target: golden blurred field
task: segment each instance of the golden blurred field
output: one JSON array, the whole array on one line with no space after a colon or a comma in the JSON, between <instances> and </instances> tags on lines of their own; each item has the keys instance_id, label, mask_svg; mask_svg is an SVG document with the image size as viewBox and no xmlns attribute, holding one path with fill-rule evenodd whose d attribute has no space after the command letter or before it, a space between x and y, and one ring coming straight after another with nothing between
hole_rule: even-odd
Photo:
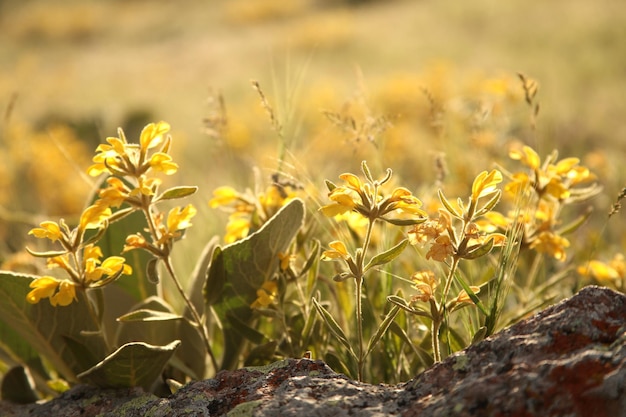
<instances>
[{"instance_id":1,"label":"golden blurred field","mask_svg":"<svg viewBox=\"0 0 626 417\"><path fill-rule=\"evenodd\" d=\"M544 2L477 0L460 5L453 1L228 0L132 1L112 0L0 1L0 151L5 162L0 169L0 232L5 238L1 258L21 249L27 229L43 218L76 215L92 185L82 175L96 146L122 125L131 139L146 122L164 120L172 124L176 159L182 166L176 182L200 186L194 201L199 210L196 235L200 240L223 231L225 217L206 206L212 190L222 184L253 188L252 166L259 167L263 181L276 169L280 141L250 80L257 79L274 112L290 152L287 173L322 190L324 178L334 178L343 171L357 172L360 161L367 158L376 169L393 168L407 186L428 191L437 179L433 161L442 154L449 171L448 188L465 191L477 172L507 161L506 148L513 141L529 143L543 156L556 148L562 157L577 156L598 175L605 191L594 200L597 210L594 227L600 228L616 195L626 183L623 162L626 155L626 3L619 0L559 0ZM535 132L530 126L531 115L516 75L519 71L539 82L540 111ZM604 237L607 254L625 248L623 221L615 219ZM356 128L342 130L331 118L355 121ZM219 126L225 120L227 133L217 138L206 128ZM589 242L574 242L578 249L588 247ZM224 97L224 112L220 111L218 96Z\"/></svg>"}]
</instances>

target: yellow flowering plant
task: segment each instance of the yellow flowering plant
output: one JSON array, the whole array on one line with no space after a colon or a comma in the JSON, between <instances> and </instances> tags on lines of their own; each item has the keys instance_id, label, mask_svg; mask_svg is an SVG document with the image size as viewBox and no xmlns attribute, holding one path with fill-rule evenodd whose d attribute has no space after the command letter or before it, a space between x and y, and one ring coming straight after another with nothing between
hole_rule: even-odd
<instances>
[{"instance_id":1,"label":"yellow flowering plant","mask_svg":"<svg viewBox=\"0 0 626 417\"><path fill-rule=\"evenodd\" d=\"M166 122L150 123L142 130L138 143L129 142L122 130L118 130L118 137L108 137L105 144L99 145L87 174L93 176L107 175L92 202L81 214L76 226L72 228L63 220L42 222L28 233L36 238L49 240L57 248L49 251L27 250L34 256L46 258L48 267L63 270L65 277L49 275L37 277L10 275L15 291L27 284L29 291L23 298L32 307L26 307L19 323L26 328L25 337L32 342L32 346L52 358L60 377L72 382L77 380L105 386L126 386L141 385L148 390L167 364L171 375L202 377L207 356L214 370L218 367L210 342L205 320L186 292L172 265L171 255L175 242L183 237L197 211L193 205L171 208L166 214L157 207L162 202L185 197L196 192L197 187L174 187L161 192L158 174L173 175L179 168L169 154L171 145L170 126ZM159 277L159 263L165 268L185 306L185 312L177 314L165 299L158 297L163 291ZM182 358L182 362L197 365L192 373L183 365L168 365L185 338L187 346L198 336L205 348L199 359ZM140 330L131 335L128 330L135 324L154 322L169 334L163 337ZM132 256L129 252L142 249L150 257ZM111 370L121 366L128 368L128 372L120 373ZM120 248L118 254L109 254L114 247ZM64 355L57 355L50 349L64 351ZM42 303L43 298L49 300L48 306ZM48 319L41 319L43 313Z\"/></svg>"},{"instance_id":2,"label":"yellow flowering plant","mask_svg":"<svg viewBox=\"0 0 626 417\"><path fill-rule=\"evenodd\" d=\"M437 293L438 283L434 272L427 270L414 273L411 278L412 284L417 293L408 303L398 296L388 296L389 301L411 313L426 317L431 321L431 334L433 361L437 362L441 361L440 336L441 327L448 314L465 305L476 304L487 315L486 310L476 295L481 289L477 286L469 286L458 272L460 261L465 260L474 260L488 254L492 248L505 245L506 239L504 234L491 232L479 221L492 210L500 200L501 192L497 187L503 178L501 172L495 169L489 172L483 171L473 181L471 194L466 204L460 198L455 205L448 200L443 191L439 190L439 198L442 206L439 210L437 219L431 219L415 226L408 233L411 244L421 246L430 245L424 258L445 264L448 270L444 278L441 292ZM462 288L458 295L450 299L449 294L455 280L459 282ZM419 306L420 302L427 302L430 306L426 310Z\"/></svg>"},{"instance_id":3,"label":"yellow flowering plant","mask_svg":"<svg viewBox=\"0 0 626 417\"><path fill-rule=\"evenodd\" d=\"M572 235L591 214L576 203L586 202L599 191L594 174L577 158L559 158L556 152L543 156L529 146L516 146L507 155L520 169L483 169L483 153L504 158L500 141L515 131L495 131L505 127L504 100L493 98L491 110L483 114L484 106L446 106L445 92L423 91L430 114L403 100L399 109L387 106L388 114L407 113L403 120L385 117L373 118L368 110L361 117L325 112L326 117L352 138L347 143L354 152L338 152L340 139L329 131L298 142L255 83L280 144L277 168L267 181L257 180L254 189L242 191L226 183L203 196L211 207L227 213L226 228L206 243L197 238L198 210L194 204L174 204L198 191L196 186L164 187L164 176L173 176L181 168L171 155L173 142L168 122L149 123L135 138L121 130L98 146L86 173L97 179L85 209L62 219L29 221L28 246L34 274L0 271L0 324L2 359L34 376L36 389L22 384L15 388L49 395L50 389L83 382L105 387L139 387L161 393L194 379L214 376L220 370L267 363L285 357L311 357L325 360L332 368L362 381L392 383L412 378L419 371L590 281L624 291L624 260L619 249L613 259L578 247L594 245L592 233L573 240ZM357 153L360 159L394 160L397 166L376 177L364 161L360 173L344 172L337 183L326 180L324 190L298 185L304 175L283 171L304 161L320 171L336 168L325 160L348 165ZM442 145L436 157L433 184L398 186L429 173L421 138L409 149L405 146L410 124L420 120L430 122L419 134ZM202 253L194 265L173 263L185 243ZM470 139L478 158L458 158L453 152L456 135L463 150ZM533 109L533 129L538 107L533 106L537 85L524 77L524 91ZM226 123L225 117L213 134L251 123ZM449 179L466 177L467 172L479 172L470 185ZM481 108L472 119L454 109ZM463 187L468 187L465 198L449 198ZM292 164L291 157L299 159L302 151L309 159ZM609 216L617 213L624 189ZM313 119L304 118L303 128L314 126ZM324 183L315 175L306 184ZM430 189L431 201L419 199ZM498 110L498 124L488 121ZM253 145L260 148L270 141L259 140ZM448 170L444 157L456 162Z\"/></svg>"},{"instance_id":4,"label":"yellow flowering plant","mask_svg":"<svg viewBox=\"0 0 626 417\"><path fill-rule=\"evenodd\" d=\"M365 235L360 246L350 253L343 241L334 241L329 243L330 248L322 253L321 259L327 261L337 261L344 264L344 270L335 276L334 280L339 282L351 279L355 281L355 311L357 335L357 352L354 352L344 332L327 311L318 301L314 300L316 309L332 331L344 345L349 354L356 362L357 378L362 381L366 358L389 326L398 311L398 307L390 310L371 338L367 347L364 346L362 301L364 277L373 268L389 263L401 254L408 243L408 239L403 239L392 247L374 255L369 255L373 229L378 222L384 222L399 226L408 226L423 223L426 219L426 212L421 209L422 202L404 187L397 187L388 194L384 194L384 186L391 180L392 172L389 168L385 176L378 180L374 179L366 162L362 161L361 168L366 180L362 181L359 177L351 173L345 173L339 176L346 184L338 186L327 180L329 192L328 197L333 202L318 209L327 217L339 216L351 211L355 212L367 220Z\"/></svg>"},{"instance_id":5,"label":"yellow flowering plant","mask_svg":"<svg viewBox=\"0 0 626 417\"><path fill-rule=\"evenodd\" d=\"M514 172L504 171L509 181L504 187L504 194L517 210L511 210L505 214L493 212L487 214L487 218L495 227L505 230L517 223L521 229L520 246L520 256L527 260L521 264L529 268L522 270L526 280L517 282L513 287L520 307L530 310L538 307L537 300L545 300L550 297L540 295L560 280L565 279L572 268L567 266L568 253L571 243L568 237L582 226L592 213L591 207L578 208L601 191L601 187L597 184L595 175L576 158L572 157L559 159L557 150L552 152L543 160L533 148L525 145L511 148L508 155L512 160L520 162L528 170ZM548 260L555 260L557 265L548 264ZM543 270L541 264L547 265ZM543 285L536 284L541 280ZM574 212L573 217L568 211Z\"/></svg>"}]
</instances>

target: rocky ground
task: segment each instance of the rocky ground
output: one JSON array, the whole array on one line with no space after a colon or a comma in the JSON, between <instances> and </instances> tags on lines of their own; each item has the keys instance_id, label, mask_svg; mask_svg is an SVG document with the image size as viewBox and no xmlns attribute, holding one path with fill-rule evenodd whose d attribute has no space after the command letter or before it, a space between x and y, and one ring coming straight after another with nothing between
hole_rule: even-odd
<instances>
[{"instance_id":1,"label":"rocky ground","mask_svg":"<svg viewBox=\"0 0 626 417\"><path fill-rule=\"evenodd\" d=\"M0 415L5 416L217 416L421 416L535 416L626 417L626 296L601 287L587 287L574 296L448 358L407 383L396 385L373 385L357 382L333 371L323 362L305 359L288 359L263 367L219 372L215 378L188 384L168 398L158 398L139 389L113 390L105 391L86 386L76 386L59 397L43 404L17 405L0 402Z\"/></svg>"}]
</instances>

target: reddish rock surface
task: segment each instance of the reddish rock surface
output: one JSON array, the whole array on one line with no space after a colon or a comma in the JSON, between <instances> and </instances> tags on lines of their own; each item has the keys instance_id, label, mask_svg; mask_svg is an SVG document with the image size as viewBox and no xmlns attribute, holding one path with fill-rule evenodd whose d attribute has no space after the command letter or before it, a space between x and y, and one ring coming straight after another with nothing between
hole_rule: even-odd
<instances>
[{"instance_id":1,"label":"reddish rock surface","mask_svg":"<svg viewBox=\"0 0 626 417\"><path fill-rule=\"evenodd\" d=\"M535 416L626 417L626 296L601 287L587 287L574 296L448 358L407 383L396 385L372 385L356 382L334 372L322 362L303 359L289 359L261 368L219 372L213 379L188 384L168 398L158 398L139 389L104 391L84 386L75 387L58 398L43 404L22 406L0 403L0 415L54 416L216 416L228 414L232 416L380 416L395 415L407 417L454 416L491 416L528 417Z\"/></svg>"}]
</instances>

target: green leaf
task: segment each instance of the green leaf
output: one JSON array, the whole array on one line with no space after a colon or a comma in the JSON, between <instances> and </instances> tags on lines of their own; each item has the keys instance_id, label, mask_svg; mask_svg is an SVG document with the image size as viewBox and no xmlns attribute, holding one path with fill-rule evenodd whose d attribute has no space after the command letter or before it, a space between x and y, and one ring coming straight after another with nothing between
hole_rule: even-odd
<instances>
[{"instance_id":1,"label":"green leaf","mask_svg":"<svg viewBox=\"0 0 626 417\"><path fill-rule=\"evenodd\" d=\"M213 253L212 261L207 274L207 278L203 293L207 311L211 307L222 321L225 345L221 368L232 369L237 365L245 338L233 328L233 322L226 319L229 315L236 317L241 322L249 325L255 316L250 306L257 298L257 291L265 281L269 281L277 271L279 263L278 253L285 253L302 226L304 217L304 203L299 199L294 199L283 207L258 230L245 238L222 248L216 247Z\"/></svg>"},{"instance_id":2,"label":"green leaf","mask_svg":"<svg viewBox=\"0 0 626 417\"><path fill-rule=\"evenodd\" d=\"M482 302L476 294L470 287L467 283L459 274L455 274L455 278L466 292L472 301L486 317L489 314L486 309Z\"/></svg>"},{"instance_id":3,"label":"green leaf","mask_svg":"<svg viewBox=\"0 0 626 417\"><path fill-rule=\"evenodd\" d=\"M388 301L402 309L413 314L429 318L431 317L430 313L422 310L417 310L410 306L404 298L394 295L390 295L386 297Z\"/></svg>"},{"instance_id":4,"label":"green leaf","mask_svg":"<svg viewBox=\"0 0 626 417\"><path fill-rule=\"evenodd\" d=\"M495 206L500 201L501 195L501 191L497 190L488 202L481 208L475 212L474 216L475 218L481 216L486 213L492 210Z\"/></svg>"},{"instance_id":5,"label":"green leaf","mask_svg":"<svg viewBox=\"0 0 626 417\"><path fill-rule=\"evenodd\" d=\"M26 251L31 255L35 257L45 258L49 258L53 257L60 256L67 254L68 252L67 250L55 251L47 251L43 252L33 251L27 247L26 246Z\"/></svg>"},{"instance_id":6,"label":"green leaf","mask_svg":"<svg viewBox=\"0 0 626 417\"><path fill-rule=\"evenodd\" d=\"M173 313L158 311L147 309L141 309L128 313L120 317L118 317L117 321L124 322L141 321L139 322L159 321L163 321L178 320L182 319L182 316Z\"/></svg>"},{"instance_id":7,"label":"green leaf","mask_svg":"<svg viewBox=\"0 0 626 417\"><path fill-rule=\"evenodd\" d=\"M382 265L390 262L402 253L405 248L409 242L408 239L405 239L393 247L373 257L365 267L363 272L366 272L370 269L376 266Z\"/></svg>"},{"instance_id":8,"label":"green leaf","mask_svg":"<svg viewBox=\"0 0 626 417\"><path fill-rule=\"evenodd\" d=\"M585 223L590 216L592 212L591 208L583 214L579 216L571 222L567 224L560 228L557 232L560 235L566 235L571 233L577 230L581 226Z\"/></svg>"},{"instance_id":9,"label":"green leaf","mask_svg":"<svg viewBox=\"0 0 626 417\"><path fill-rule=\"evenodd\" d=\"M173 187L168 189L155 199L155 201L167 200L183 198L192 195L197 192L198 188L197 186L179 186L177 187Z\"/></svg>"},{"instance_id":10,"label":"green leaf","mask_svg":"<svg viewBox=\"0 0 626 417\"><path fill-rule=\"evenodd\" d=\"M156 346L141 342L134 342L125 344L92 368L78 375L79 380L105 388L116 388L142 386L146 391L160 375L164 367L170 359L181 342L177 340L165 346Z\"/></svg>"},{"instance_id":11,"label":"green leaf","mask_svg":"<svg viewBox=\"0 0 626 417\"><path fill-rule=\"evenodd\" d=\"M353 350L347 337L344 332L339 325L328 311L313 297L312 301L318 313L324 321L328 327L331 332L338 340L348 351L352 357L356 359L356 355Z\"/></svg>"},{"instance_id":12,"label":"green leaf","mask_svg":"<svg viewBox=\"0 0 626 417\"><path fill-rule=\"evenodd\" d=\"M268 340L264 334L260 332L249 326L234 314L227 314L226 318L228 326L235 332L244 338L256 344L268 343Z\"/></svg>"},{"instance_id":13,"label":"green leaf","mask_svg":"<svg viewBox=\"0 0 626 417\"><path fill-rule=\"evenodd\" d=\"M315 239L312 239L312 246L309 252L309 257L306 261L299 273L298 277L304 276L315 264L319 258L320 247L321 247L319 240Z\"/></svg>"},{"instance_id":14,"label":"green leaf","mask_svg":"<svg viewBox=\"0 0 626 417\"><path fill-rule=\"evenodd\" d=\"M464 259L470 260L478 258L483 256L489 253L492 249L494 245L494 241L493 238L489 238L485 243L469 247L465 253L460 255Z\"/></svg>"},{"instance_id":15,"label":"green leaf","mask_svg":"<svg viewBox=\"0 0 626 417\"><path fill-rule=\"evenodd\" d=\"M329 180L325 180L325 183L327 188L329 192L331 192L338 187L337 186L337 185L333 183L333 182Z\"/></svg>"},{"instance_id":16,"label":"green leaf","mask_svg":"<svg viewBox=\"0 0 626 417\"><path fill-rule=\"evenodd\" d=\"M0 391L2 400L10 401L10 402L18 404L24 404L33 403L39 400L39 398L35 391L32 378L29 374L27 369L21 366L17 366L10 369L3 377Z\"/></svg>"},{"instance_id":17,"label":"green leaf","mask_svg":"<svg viewBox=\"0 0 626 417\"><path fill-rule=\"evenodd\" d=\"M37 277L6 272L0 272L0 297L3 301L0 305L0 320L4 326L9 326L15 331L10 337L20 337L48 360L57 371L66 379L75 382L77 373L83 370L80 363L66 343L66 338L81 340L93 354L99 357L105 357L105 344L101 334L97 334L98 328L89 311L88 301L83 292L76 292L77 300L65 307L60 306L52 307L46 298L35 304L29 304L26 300L26 295L30 291L29 284ZM95 332L96 336L84 337L83 332ZM15 340L10 342L4 342L5 345L15 344L19 342Z\"/></svg>"},{"instance_id":18,"label":"green leaf","mask_svg":"<svg viewBox=\"0 0 626 417\"><path fill-rule=\"evenodd\" d=\"M275 360L275 354L278 344L275 340L259 345L252 349L245 359L244 364L245 367L253 366L257 366L264 365Z\"/></svg>"},{"instance_id":19,"label":"green leaf","mask_svg":"<svg viewBox=\"0 0 626 417\"><path fill-rule=\"evenodd\" d=\"M132 306L129 311L117 318L118 327L115 342L117 346L127 343L140 340L147 343L155 345L164 345L180 338L177 332L178 324L183 317L175 313L174 309L164 300L156 296L152 296L145 300Z\"/></svg>"},{"instance_id":20,"label":"green leaf","mask_svg":"<svg viewBox=\"0 0 626 417\"><path fill-rule=\"evenodd\" d=\"M453 206L451 204L447 199L443 193L442 190L438 190L438 195L441 202L449 213L456 217L462 220L463 214L459 211Z\"/></svg>"},{"instance_id":21,"label":"green leaf","mask_svg":"<svg viewBox=\"0 0 626 417\"><path fill-rule=\"evenodd\" d=\"M386 332L398 313L400 309L399 305L394 305L391 309L387 314L370 339L366 350L365 357L369 355L375 346Z\"/></svg>"},{"instance_id":22,"label":"green leaf","mask_svg":"<svg viewBox=\"0 0 626 417\"><path fill-rule=\"evenodd\" d=\"M48 373L43 364L40 352L35 349L12 328L0 318L0 350L8 354L13 362L23 365L28 368L39 383L49 379Z\"/></svg>"},{"instance_id":23,"label":"green leaf","mask_svg":"<svg viewBox=\"0 0 626 417\"><path fill-rule=\"evenodd\" d=\"M406 331L395 322L392 322L390 326L390 331L399 337L405 344L411 348L413 352L420 360L424 367L430 367L433 363L433 359L431 355L424 349L412 342Z\"/></svg>"},{"instance_id":24,"label":"green leaf","mask_svg":"<svg viewBox=\"0 0 626 417\"><path fill-rule=\"evenodd\" d=\"M351 367L344 362L340 356L333 352L326 352L324 355L324 362L332 369L336 372L355 378L357 373L354 365Z\"/></svg>"},{"instance_id":25,"label":"green leaf","mask_svg":"<svg viewBox=\"0 0 626 417\"><path fill-rule=\"evenodd\" d=\"M147 281L151 284L155 285L159 284L160 279L159 275L158 266L159 258L152 258L147 261L146 268L146 275Z\"/></svg>"},{"instance_id":26,"label":"green leaf","mask_svg":"<svg viewBox=\"0 0 626 417\"><path fill-rule=\"evenodd\" d=\"M181 340L182 344L175 354L174 358L170 363L185 374L193 379L199 380L205 377L207 363L206 358L207 354L204 342L198 332L197 328L190 324L190 320L193 320L192 314L186 305L183 315L186 319L176 322L177 326L176 331L176 338ZM191 279L186 291L191 302L201 316L204 314L204 304L203 289L206 283L208 269L219 238L215 236L208 241L202 251L191 274Z\"/></svg>"},{"instance_id":27,"label":"green leaf","mask_svg":"<svg viewBox=\"0 0 626 417\"><path fill-rule=\"evenodd\" d=\"M361 163L361 169L367 179L372 183L374 182L374 180L367 164L365 160L364 159Z\"/></svg>"},{"instance_id":28,"label":"green leaf","mask_svg":"<svg viewBox=\"0 0 626 417\"><path fill-rule=\"evenodd\" d=\"M392 224L396 226L411 226L423 223L428 219L424 217L422 217L414 219L397 219L391 218L381 217L381 219L388 223Z\"/></svg>"}]
</instances>

